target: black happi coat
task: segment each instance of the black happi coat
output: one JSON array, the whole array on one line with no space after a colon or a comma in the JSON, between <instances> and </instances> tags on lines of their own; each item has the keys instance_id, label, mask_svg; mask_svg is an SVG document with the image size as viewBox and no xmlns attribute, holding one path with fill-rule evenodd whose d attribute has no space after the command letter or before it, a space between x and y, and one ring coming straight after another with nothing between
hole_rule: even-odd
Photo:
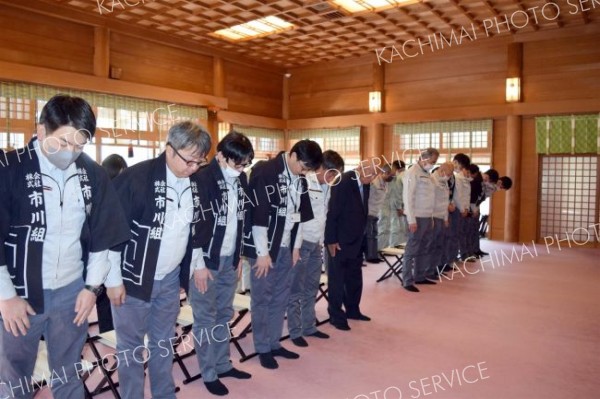
<instances>
[{"instance_id":1,"label":"black happi coat","mask_svg":"<svg viewBox=\"0 0 600 399\"><path fill-rule=\"evenodd\" d=\"M268 244L269 254L272 260L276 260L281 243L287 215L288 176L286 170L284 152L280 152L278 156L270 160L258 163L254 167L250 175L249 192L253 205L246 213L248 227L244 239L243 255L252 258L257 258L256 249L251 229L252 226L259 226L268 227ZM301 195L299 210L301 222L305 222L314 219L306 180L303 176L293 177L292 186L299 184ZM293 248L299 224L295 223L291 233L290 248Z\"/></svg>"},{"instance_id":2,"label":"black happi coat","mask_svg":"<svg viewBox=\"0 0 600 399\"><path fill-rule=\"evenodd\" d=\"M207 167L198 172L198 182L200 189L199 196L202 213L197 222L197 233L202 245L206 265L209 269L218 270L220 259L220 253L223 243L229 210L236 210L237 225L236 244L234 254L233 265L236 269L241 255L246 204L253 202L247 195L248 186L246 174L242 173L237 180L237 202L235 207L228 205L228 188L222 170L215 158Z\"/></svg>"},{"instance_id":3,"label":"black happi coat","mask_svg":"<svg viewBox=\"0 0 600 399\"><path fill-rule=\"evenodd\" d=\"M145 161L128 168L113 180L133 236L129 242L117 248L122 253L121 272L127 294L139 299L146 301L150 300L165 221L166 205L166 156L164 152L157 158ZM194 209L186 253L180 265L180 286L187 290L189 285L189 277L192 249L201 248L194 222L200 217L200 200L198 194L199 186L196 173L190 177L190 185Z\"/></svg>"},{"instance_id":4,"label":"black happi coat","mask_svg":"<svg viewBox=\"0 0 600 399\"><path fill-rule=\"evenodd\" d=\"M14 286L18 295L27 300L37 313L44 313L42 270L43 247L46 230L46 214L39 160L34 145L35 137L25 148L9 152L0 165L0 265L7 265ZM75 161L85 207L85 220L81 231L82 259L86 268L89 253L105 251L128 240L130 235L126 221L113 186L103 168L84 153Z\"/></svg>"}]
</instances>

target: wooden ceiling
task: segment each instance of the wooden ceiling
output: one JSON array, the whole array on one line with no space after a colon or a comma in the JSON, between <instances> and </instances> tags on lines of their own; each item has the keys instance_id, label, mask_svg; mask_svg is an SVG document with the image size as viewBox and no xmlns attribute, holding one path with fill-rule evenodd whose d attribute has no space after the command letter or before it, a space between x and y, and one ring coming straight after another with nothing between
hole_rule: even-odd
<instances>
[{"instance_id":1,"label":"wooden ceiling","mask_svg":"<svg viewBox=\"0 0 600 399\"><path fill-rule=\"evenodd\" d=\"M203 46L280 67L294 67L320 62L372 54L375 62L375 50L391 45L399 49L408 40L406 48L415 47L418 38L424 43L432 36L450 38L453 31L458 38L463 27L478 40L501 35L516 35L526 32L540 31L600 22L600 3L596 0L446 0L426 0L422 2L388 10L349 15L328 1L314 0L114 0L38 0L52 5L58 14L75 10L167 35ZM296 29L273 35L243 42L233 43L209 36L210 32L273 14L296 25ZM503 24L506 15L509 23ZM465 36L462 41L470 40Z\"/></svg>"}]
</instances>

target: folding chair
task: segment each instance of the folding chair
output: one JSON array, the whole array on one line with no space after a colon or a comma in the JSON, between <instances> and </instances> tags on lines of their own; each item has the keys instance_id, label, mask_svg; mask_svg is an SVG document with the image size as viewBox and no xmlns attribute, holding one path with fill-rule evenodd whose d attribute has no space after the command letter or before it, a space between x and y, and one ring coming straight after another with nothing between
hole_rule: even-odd
<instances>
[{"instance_id":1,"label":"folding chair","mask_svg":"<svg viewBox=\"0 0 600 399\"><path fill-rule=\"evenodd\" d=\"M235 294L233 305L234 309L238 314L230 324L230 329L233 330L241 322L247 318L246 316L250 314L251 310L251 300L250 296L239 294ZM239 340L245 338L251 331L251 323L249 320L240 333L236 336L232 333L230 342L232 343L240 355L240 362L243 362L257 356L257 353L247 354L240 345Z\"/></svg>"},{"instance_id":2,"label":"folding chair","mask_svg":"<svg viewBox=\"0 0 600 399\"><path fill-rule=\"evenodd\" d=\"M319 291L316 298L315 304L319 302L322 299L326 299L324 300L328 302L328 277L326 273L322 274L321 274L320 278ZM320 321L317 317L316 324L318 326L324 324L328 322L329 322L330 318L329 317L325 319Z\"/></svg>"},{"instance_id":3,"label":"folding chair","mask_svg":"<svg viewBox=\"0 0 600 399\"><path fill-rule=\"evenodd\" d=\"M381 256L384 260L388 268L385 272L377 281L378 282L384 281L394 275L402 282L401 274L402 266L402 262L404 254L404 249L397 248L391 247L386 247L379 251ZM391 263L386 256L394 257L395 259Z\"/></svg>"},{"instance_id":4,"label":"folding chair","mask_svg":"<svg viewBox=\"0 0 600 399\"><path fill-rule=\"evenodd\" d=\"M177 339L173 344L174 356L174 360L180 367L185 377L182 384L187 384L201 378L201 373L198 373L192 376L183 361L186 358L196 355L196 353L192 343L192 350L188 352L181 354L177 351L178 347L186 340L192 330L193 322L193 311L191 305L185 305L181 307L177 320L177 325L181 327L182 331L179 335Z\"/></svg>"},{"instance_id":5,"label":"folding chair","mask_svg":"<svg viewBox=\"0 0 600 399\"><path fill-rule=\"evenodd\" d=\"M50 388L52 383L53 373L49 366L47 346L46 341L40 341L38 348L38 351L33 373L30 380L31 389L27 391L33 391L33 396L36 396L44 387L48 386L50 380ZM95 364L86 360L81 360L81 370L78 369L78 378L80 378L84 384L85 396L86 399L91 399L91 394L85 385L85 381L89 376L96 366ZM57 372L57 377L61 378L60 372Z\"/></svg>"},{"instance_id":6,"label":"folding chair","mask_svg":"<svg viewBox=\"0 0 600 399\"><path fill-rule=\"evenodd\" d=\"M118 365L118 360L116 359L107 367L109 363L108 359L102 357L95 343L99 343L112 349L116 350L117 347L116 332L113 330L94 336L88 336L87 342L93 354L96 359L96 363L102 374L102 379L90 393L92 397L110 390L116 399L122 399L117 389L119 383L114 381L113 377Z\"/></svg>"}]
</instances>

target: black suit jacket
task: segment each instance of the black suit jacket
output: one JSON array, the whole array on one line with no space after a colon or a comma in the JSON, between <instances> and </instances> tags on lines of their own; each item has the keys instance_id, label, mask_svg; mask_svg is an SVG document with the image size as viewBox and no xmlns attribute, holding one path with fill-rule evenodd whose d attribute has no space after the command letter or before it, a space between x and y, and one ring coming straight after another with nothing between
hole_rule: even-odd
<instances>
[{"instance_id":1,"label":"black suit jacket","mask_svg":"<svg viewBox=\"0 0 600 399\"><path fill-rule=\"evenodd\" d=\"M345 258L356 258L361 256L363 241L365 235L365 231L368 212L368 204L370 185L363 185L363 197L362 201L358 184L356 171L352 170L343 174L339 184L332 188L327 217L325 232L325 244L339 243L341 250L335 255Z\"/></svg>"}]
</instances>

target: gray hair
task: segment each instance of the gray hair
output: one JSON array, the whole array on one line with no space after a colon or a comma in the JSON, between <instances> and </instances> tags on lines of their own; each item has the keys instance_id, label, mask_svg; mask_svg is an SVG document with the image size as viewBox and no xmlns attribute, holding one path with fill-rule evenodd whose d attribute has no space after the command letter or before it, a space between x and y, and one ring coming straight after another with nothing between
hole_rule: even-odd
<instances>
[{"instance_id":1,"label":"gray hair","mask_svg":"<svg viewBox=\"0 0 600 399\"><path fill-rule=\"evenodd\" d=\"M175 150L179 150L187 148L192 148L202 156L206 155L210 151L211 145L211 138L209 133L201 126L190 121L183 121L174 125L169 129L168 136L168 142Z\"/></svg>"},{"instance_id":2,"label":"gray hair","mask_svg":"<svg viewBox=\"0 0 600 399\"><path fill-rule=\"evenodd\" d=\"M430 148L428 148L424 150L420 153L420 157L422 160L426 160L430 159L434 157L439 157L439 152L437 149L429 147Z\"/></svg>"}]
</instances>

